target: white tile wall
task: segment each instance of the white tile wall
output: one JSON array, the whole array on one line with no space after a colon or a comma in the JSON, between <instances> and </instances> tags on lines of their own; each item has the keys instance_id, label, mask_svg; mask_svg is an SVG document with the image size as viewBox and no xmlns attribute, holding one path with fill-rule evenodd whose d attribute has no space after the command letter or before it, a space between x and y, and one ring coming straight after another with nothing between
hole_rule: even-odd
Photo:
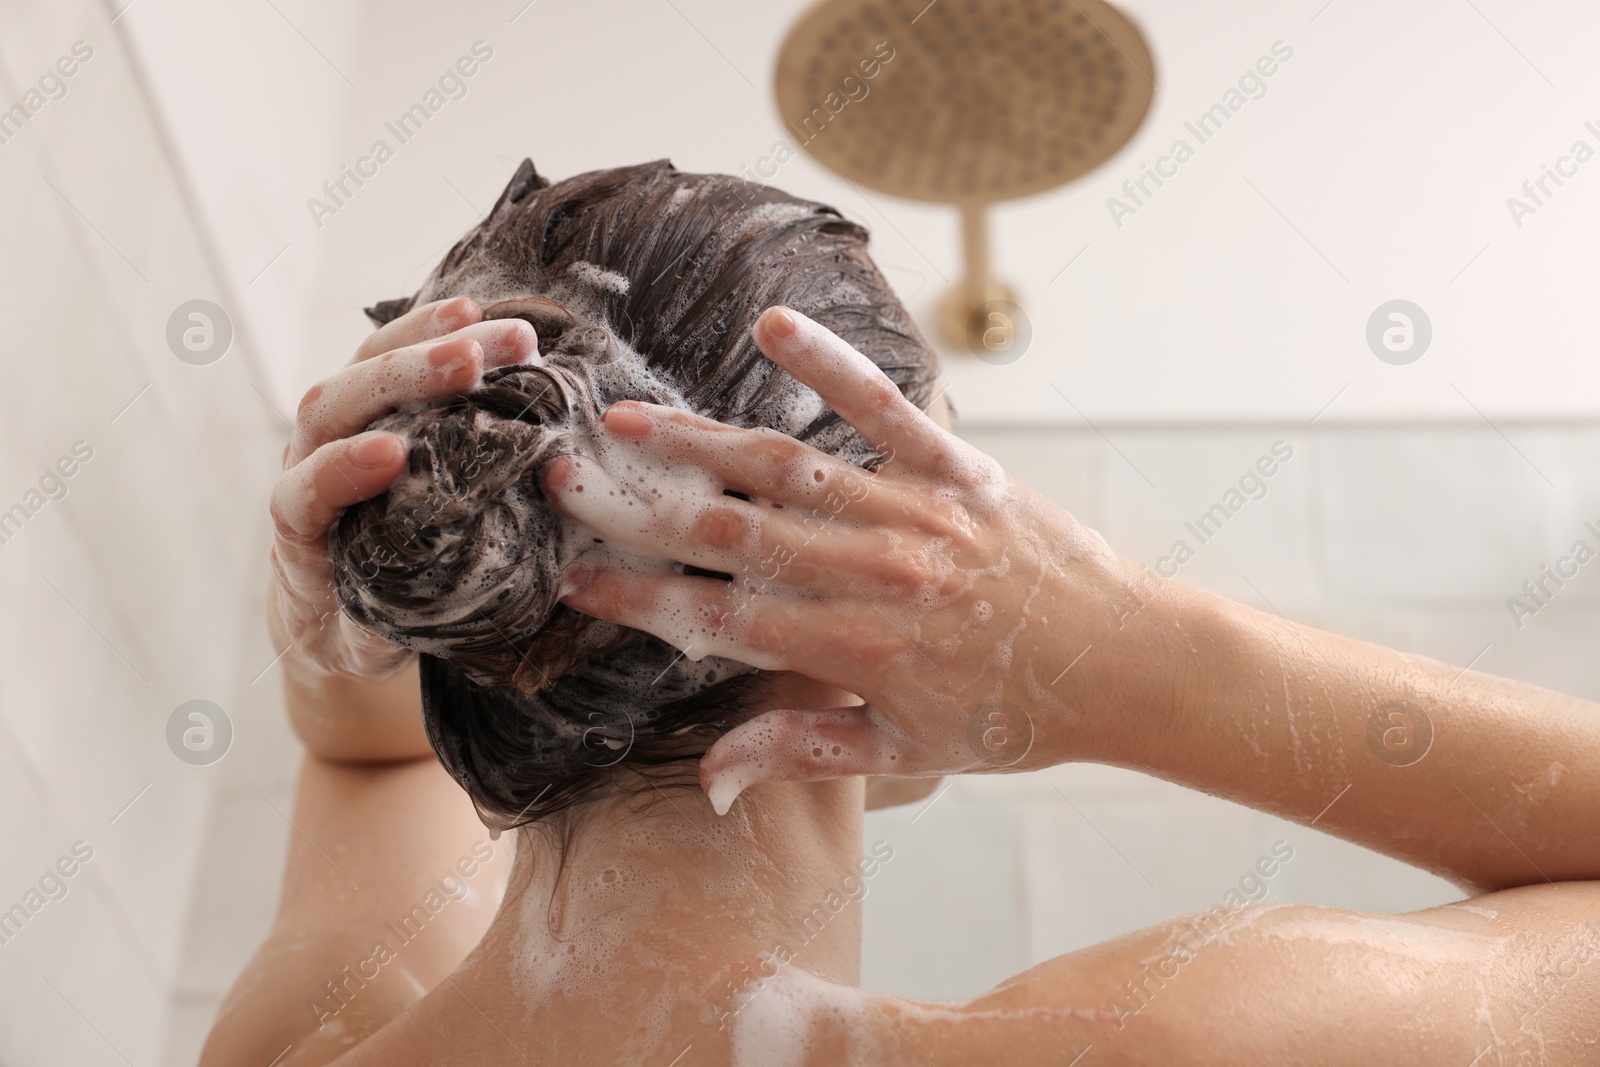
<instances>
[{"instance_id":1,"label":"white tile wall","mask_svg":"<svg viewBox=\"0 0 1600 1067\"><path fill-rule=\"evenodd\" d=\"M1593 473L1600 469L1600 438L1564 427L1543 427L1518 434L1516 439L1538 469L1539 515L1541 520L1540 563L1549 564L1570 553L1575 541L1584 540L1590 548L1600 553L1600 538L1585 527L1590 522L1600 530L1600 479ZM1559 599L1564 605L1576 600L1600 601L1600 567L1584 566L1577 577L1560 591ZM1507 590L1505 596L1513 595L1517 590Z\"/></svg>"},{"instance_id":2,"label":"white tile wall","mask_svg":"<svg viewBox=\"0 0 1600 1067\"><path fill-rule=\"evenodd\" d=\"M1502 599L1541 562L1538 473L1505 436L1487 427L1329 432L1318 442L1320 523L1328 582L1351 599L1464 602Z\"/></svg>"},{"instance_id":3,"label":"white tile wall","mask_svg":"<svg viewBox=\"0 0 1600 1067\"><path fill-rule=\"evenodd\" d=\"M1108 516L1101 532L1129 558L1156 568L1180 540L1193 551L1193 558L1179 566L1175 554L1164 572L1179 579L1241 599L1269 598L1281 608L1318 602L1322 576L1316 565L1316 529L1306 521L1310 506L1310 447L1305 433L1274 429L1216 432L1204 435L1179 433L1106 431L1116 450L1101 449L1106 469L1103 506ZM1280 442L1291 458L1281 461L1271 450ZM1261 478L1258 462L1273 474ZM1224 522L1218 504L1231 512Z\"/></svg>"},{"instance_id":4,"label":"white tile wall","mask_svg":"<svg viewBox=\"0 0 1600 1067\"><path fill-rule=\"evenodd\" d=\"M895 957L904 945L915 946L916 967L905 974L921 995L936 998L956 998L971 988L987 988L1023 968L1026 951L1023 912L1024 828L1012 811L990 799L982 783L962 780L932 801L874 814L865 835L868 845L883 839L895 849L894 857L872 881L866 903L867 959Z\"/></svg>"}]
</instances>

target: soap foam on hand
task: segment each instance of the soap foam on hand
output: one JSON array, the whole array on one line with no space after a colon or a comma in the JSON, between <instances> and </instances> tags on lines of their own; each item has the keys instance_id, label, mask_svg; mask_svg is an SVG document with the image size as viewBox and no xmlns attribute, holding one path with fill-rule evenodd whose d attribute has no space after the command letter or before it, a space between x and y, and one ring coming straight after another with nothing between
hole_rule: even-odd
<instances>
[{"instance_id":1,"label":"soap foam on hand","mask_svg":"<svg viewBox=\"0 0 1600 1067\"><path fill-rule=\"evenodd\" d=\"M1034 621L1033 610L1063 562L1063 552L1026 521L1031 502L992 459L929 426L916 408L897 400L876 367L804 315L779 312L764 344L777 363L791 367L824 396L857 398L841 408L863 434L882 438L877 451L891 457L897 488L931 502L941 524L918 529L914 519L869 558L840 566L854 597L836 597L834 608L853 607L869 626L882 620L906 645L887 664L854 665L861 678L822 678L844 687L866 682L881 705L834 711L780 710L764 714L724 735L702 761L702 783L720 813L749 785L766 779L811 780L858 775L927 776L1014 767L1033 747L1033 719L1006 696L1008 682L1021 685L1029 703L1047 707L1059 703L1032 678L1031 663L1017 671L1017 641ZM897 570L917 576L915 589L877 579ZM912 734L895 721L913 713L926 727ZM825 535L849 535L849 520L831 522ZM840 632L860 626L842 610ZM935 724L957 727L940 737ZM714 439L700 450L717 452Z\"/></svg>"},{"instance_id":2,"label":"soap foam on hand","mask_svg":"<svg viewBox=\"0 0 1600 1067\"><path fill-rule=\"evenodd\" d=\"M809 600L818 603L821 598L784 583L781 566L772 571L715 553L684 551L685 559L675 560L663 555L662 544L687 544L698 523L711 511L733 505L718 479L697 464L639 447L634 442L599 431L584 443L592 448L592 456L571 456L571 467L561 475L561 506L581 531L572 540L604 541L604 546L586 549L581 559L588 564L601 563L628 574L659 574L686 564L731 575L729 592L734 608L710 617L685 582L664 585L655 604L632 615L633 624L673 644L694 660L712 652L766 670L783 670L782 657L761 652L748 645L749 629L758 610L769 610L784 601Z\"/></svg>"}]
</instances>

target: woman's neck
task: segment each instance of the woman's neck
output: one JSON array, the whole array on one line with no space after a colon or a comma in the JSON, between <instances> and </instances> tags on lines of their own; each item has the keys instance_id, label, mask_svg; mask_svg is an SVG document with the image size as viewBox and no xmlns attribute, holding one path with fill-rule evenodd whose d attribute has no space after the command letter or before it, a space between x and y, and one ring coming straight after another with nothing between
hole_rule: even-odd
<instances>
[{"instance_id":1,"label":"woman's neck","mask_svg":"<svg viewBox=\"0 0 1600 1067\"><path fill-rule=\"evenodd\" d=\"M866 890L862 842L863 782L855 779L824 783L771 783L754 788L721 818L697 789L644 787L644 794L600 800L574 827L565 851L538 832L522 833L507 896L483 944L479 961L503 976L527 1010L568 1018L595 1018L577 1010L637 1011L648 1029L650 1013L669 1010L677 1023L692 1004L701 1024L727 1029L768 984L788 968L847 986L859 981L860 901Z\"/></svg>"}]
</instances>

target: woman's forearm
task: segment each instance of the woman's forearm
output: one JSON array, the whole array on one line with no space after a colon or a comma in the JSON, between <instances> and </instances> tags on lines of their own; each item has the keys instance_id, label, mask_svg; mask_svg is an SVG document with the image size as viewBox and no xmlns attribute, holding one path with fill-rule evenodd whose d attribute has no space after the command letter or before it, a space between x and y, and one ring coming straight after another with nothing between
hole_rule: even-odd
<instances>
[{"instance_id":1,"label":"woman's forearm","mask_svg":"<svg viewBox=\"0 0 1600 1067\"><path fill-rule=\"evenodd\" d=\"M1088 759L1127 766L1310 824L1484 891L1544 881L1600 879L1600 836L1593 831L1600 804L1600 708L1593 703L1304 627L1211 594L1165 584L1146 598L1107 647L1109 657L1158 653L1168 664L1148 672L1149 684L1130 691L1113 727L1090 730Z\"/></svg>"},{"instance_id":2,"label":"woman's forearm","mask_svg":"<svg viewBox=\"0 0 1600 1067\"><path fill-rule=\"evenodd\" d=\"M418 672L415 660L385 679L371 679L329 672L306 660L296 649L284 656L284 696L292 726L309 752L322 759L342 763L388 762L429 756L432 752L422 725Z\"/></svg>"}]
</instances>

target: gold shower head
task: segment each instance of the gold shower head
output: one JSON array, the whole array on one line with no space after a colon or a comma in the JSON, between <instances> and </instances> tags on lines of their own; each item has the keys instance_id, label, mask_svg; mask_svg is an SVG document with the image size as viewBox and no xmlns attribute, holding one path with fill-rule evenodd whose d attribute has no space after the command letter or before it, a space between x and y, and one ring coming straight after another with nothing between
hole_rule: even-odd
<instances>
[{"instance_id":1,"label":"gold shower head","mask_svg":"<svg viewBox=\"0 0 1600 1067\"><path fill-rule=\"evenodd\" d=\"M1104 0L867 0L821 0L802 15L782 44L775 76L778 108L789 130L818 160L853 183L897 196L958 205L962 212L966 275L941 304L940 327L948 341L969 344L973 314L990 301L1013 299L1007 289L989 277L986 208L992 202L1043 192L1080 177L1105 161L1132 138L1148 112L1155 86L1151 52L1135 23Z\"/></svg>"}]
</instances>

